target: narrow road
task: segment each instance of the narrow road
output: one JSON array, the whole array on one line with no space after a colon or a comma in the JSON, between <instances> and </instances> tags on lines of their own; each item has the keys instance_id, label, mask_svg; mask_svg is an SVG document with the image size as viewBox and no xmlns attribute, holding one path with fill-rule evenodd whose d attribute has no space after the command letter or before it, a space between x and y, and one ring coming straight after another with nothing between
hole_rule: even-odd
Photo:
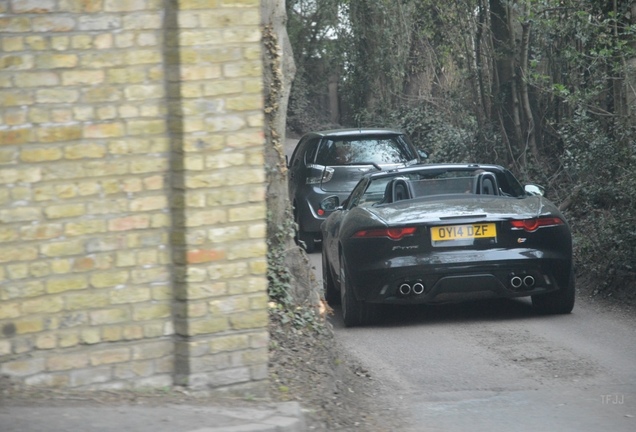
<instances>
[{"instance_id":1,"label":"narrow road","mask_svg":"<svg viewBox=\"0 0 636 432\"><path fill-rule=\"evenodd\" d=\"M385 381L395 394L394 399L409 413L413 431L531 432L636 431L636 315L609 311L580 297L572 314L563 316L538 316L533 313L527 300L484 301L433 307L387 308L382 323L366 328L344 328L338 308L332 319L337 340L378 379ZM320 249L309 257L319 280L321 275Z\"/></svg>"}]
</instances>

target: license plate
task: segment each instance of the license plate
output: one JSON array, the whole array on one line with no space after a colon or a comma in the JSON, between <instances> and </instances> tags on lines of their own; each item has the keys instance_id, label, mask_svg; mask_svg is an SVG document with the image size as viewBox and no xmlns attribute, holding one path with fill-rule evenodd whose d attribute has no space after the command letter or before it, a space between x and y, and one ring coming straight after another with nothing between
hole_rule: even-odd
<instances>
[{"instance_id":1,"label":"license plate","mask_svg":"<svg viewBox=\"0 0 636 432\"><path fill-rule=\"evenodd\" d=\"M482 223L480 224L452 225L446 226L437 226L431 227L431 237L433 242L438 242L473 239L484 238L496 238L496 225L493 223Z\"/></svg>"}]
</instances>

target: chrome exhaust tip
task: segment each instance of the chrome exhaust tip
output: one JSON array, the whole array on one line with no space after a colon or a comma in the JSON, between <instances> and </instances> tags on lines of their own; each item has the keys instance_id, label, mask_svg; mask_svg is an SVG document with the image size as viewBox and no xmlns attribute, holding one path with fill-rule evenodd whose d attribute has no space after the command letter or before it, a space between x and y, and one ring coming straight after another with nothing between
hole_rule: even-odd
<instances>
[{"instance_id":1,"label":"chrome exhaust tip","mask_svg":"<svg viewBox=\"0 0 636 432\"><path fill-rule=\"evenodd\" d=\"M510 279L510 283L512 287L516 289L521 287L521 286L523 282L520 276L514 276Z\"/></svg>"},{"instance_id":2,"label":"chrome exhaust tip","mask_svg":"<svg viewBox=\"0 0 636 432\"><path fill-rule=\"evenodd\" d=\"M528 288L532 288L535 284L535 280L533 276L527 275L529 276L525 276L523 280L524 286L526 286Z\"/></svg>"},{"instance_id":3,"label":"chrome exhaust tip","mask_svg":"<svg viewBox=\"0 0 636 432\"><path fill-rule=\"evenodd\" d=\"M413 294L418 295L422 294L424 292L424 288L425 288L423 284L419 282L415 282L417 283L413 284L412 289Z\"/></svg>"},{"instance_id":4,"label":"chrome exhaust tip","mask_svg":"<svg viewBox=\"0 0 636 432\"><path fill-rule=\"evenodd\" d=\"M411 287L409 284L405 283L404 283L399 286L399 292L404 296L406 296L410 294L411 292Z\"/></svg>"}]
</instances>

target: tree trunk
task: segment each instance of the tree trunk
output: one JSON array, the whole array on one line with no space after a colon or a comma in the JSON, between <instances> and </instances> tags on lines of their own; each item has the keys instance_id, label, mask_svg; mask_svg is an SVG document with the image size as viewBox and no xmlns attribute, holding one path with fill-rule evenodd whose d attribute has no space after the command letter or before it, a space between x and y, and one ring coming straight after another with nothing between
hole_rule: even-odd
<instances>
[{"instance_id":1,"label":"tree trunk","mask_svg":"<svg viewBox=\"0 0 636 432\"><path fill-rule=\"evenodd\" d=\"M519 83L521 90L521 96L525 119L526 127L526 141L538 169L541 169L540 158L536 141L536 129L533 112L532 111L528 91L527 78L530 32L530 22L524 22L522 26L522 40L520 52L520 76ZM524 153L527 151L524 148Z\"/></svg>"},{"instance_id":2,"label":"tree trunk","mask_svg":"<svg viewBox=\"0 0 636 432\"><path fill-rule=\"evenodd\" d=\"M522 117L519 84L521 78L518 73L517 58L518 50L516 40L515 24L516 20L516 13L513 17L514 12L508 3L504 7L508 29L508 35L509 39L507 43L509 52L509 64L511 80L510 84L512 101L509 111L512 113L515 140L514 145L515 152L519 155L518 158L522 175L526 178L527 168L527 161L522 128Z\"/></svg>"},{"instance_id":3,"label":"tree trunk","mask_svg":"<svg viewBox=\"0 0 636 432\"><path fill-rule=\"evenodd\" d=\"M337 74L333 73L330 76L328 86L329 111L331 123L336 124L340 124L340 112L339 105L338 84L339 78Z\"/></svg>"},{"instance_id":4,"label":"tree trunk","mask_svg":"<svg viewBox=\"0 0 636 432\"><path fill-rule=\"evenodd\" d=\"M269 249L276 248L284 250L279 256L284 256L285 263L273 262L270 254L269 271L288 271L292 279L291 284L292 292L289 293L297 305L304 304L317 305L319 300L314 284L313 276L305 253L294 243L291 206L288 195L287 182L287 170L285 154L285 137L287 105L292 82L296 71L293 55L286 28L287 15L284 0L262 0L261 5L263 60L265 111L265 130L266 146L264 156L267 181L267 196L268 220L267 233Z\"/></svg>"},{"instance_id":5,"label":"tree trunk","mask_svg":"<svg viewBox=\"0 0 636 432\"><path fill-rule=\"evenodd\" d=\"M488 64L483 59L487 57L486 53L489 45L485 43L484 30L487 25L487 7L483 0L480 0L478 8L478 20L476 28L477 32L475 40L475 59L478 93L479 97L475 96L475 102L480 101L481 105L481 109L476 109L476 116L479 120L480 130L483 130L487 119L490 120L492 116L492 108L490 96L491 92L486 89L486 83L490 74L487 73Z\"/></svg>"},{"instance_id":6,"label":"tree trunk","mask_svg":"<svg viewBox=\"0 0 636 432\"><path fill-rule=\"evenodd\" d=\"M265 161L268 188L267 193L267 200L268 210L271 215L269 222L268 230L271 234L276 231L273 225L278 221L284 220L283 216L290 206L287 191L285 150L284 149L288 98L295 71L292 49L287 36L286 25L286 13L284 0L262 0L261 5L263 32L263 44L265 115L266 122L265 126L266 138Z\"/></svg>"},{"instance_id":7,"label":"tree trunk","mask_svg":"<svg viewBox=\"0 0 636 432\"><path fill-rule=\"evenodd\" d=\"M628 120L632 125L636 124L636 57L634 57L627 59L626 64L625 90L626 100L626 115ZM630 13L632 25L636 25L636 0L631 1L631 13ZM636 51L636 40L631 43L632 49Z\"/></svg>"},{"instance_id":8,"label":"tree trunk","mask_svg":"<svg viewBox=\"0 0 636 432\"><path fill-rule=\"evenodd\" d=\"M515 90L514 81L514 58L511 44L512 38L508 21L508 13L503 0L490 0L490 22L491 36L494 58L494 69L495 77L492 90L494 104L493 108L498 117L501 128L502 139L508 144L509 152L508 160L516 169L518 143L514 104L514 94Z\"/></svg>"}]
</instances>

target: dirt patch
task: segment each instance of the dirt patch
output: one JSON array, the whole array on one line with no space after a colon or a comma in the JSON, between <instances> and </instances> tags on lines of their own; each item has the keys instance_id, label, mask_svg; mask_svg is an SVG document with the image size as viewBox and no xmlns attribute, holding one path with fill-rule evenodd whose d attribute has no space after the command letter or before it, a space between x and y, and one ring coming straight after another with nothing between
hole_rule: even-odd
<instances>
[{"instance_id":1,"label":"dirt patch","mask_svg":"<svg viewBox=\"0 0 636 432\"><path fill-rule=\"evenodd\" d=\"M586 272L582 272L577 275L577 289L578 295L586 298L588 304L596 308L620 314L633 314L636 309L636 274L632 273L628 274L612 275L608 275L611 279L611 284L607 280L601 280Z\"/></svg>"},{"instance_id":2,"label":"dirt patch","mask_svg":"<svg viewBox=\"0 0 636 432\"><path fill-rule=\"evenodd\" d=\"M270 395L277 401L297 401L307 410L306 419L310 430L321 431L345 431L362 430L372 432L406 430L407 424L405 415L389 395L394 394L388 385L375 378L372 373L348 354L346 349L335 341L330 324L326 321L322 330L298 330L278 322L272 322L270 326L271 341L270 352Z\"/></svg>"}]
</instances>

